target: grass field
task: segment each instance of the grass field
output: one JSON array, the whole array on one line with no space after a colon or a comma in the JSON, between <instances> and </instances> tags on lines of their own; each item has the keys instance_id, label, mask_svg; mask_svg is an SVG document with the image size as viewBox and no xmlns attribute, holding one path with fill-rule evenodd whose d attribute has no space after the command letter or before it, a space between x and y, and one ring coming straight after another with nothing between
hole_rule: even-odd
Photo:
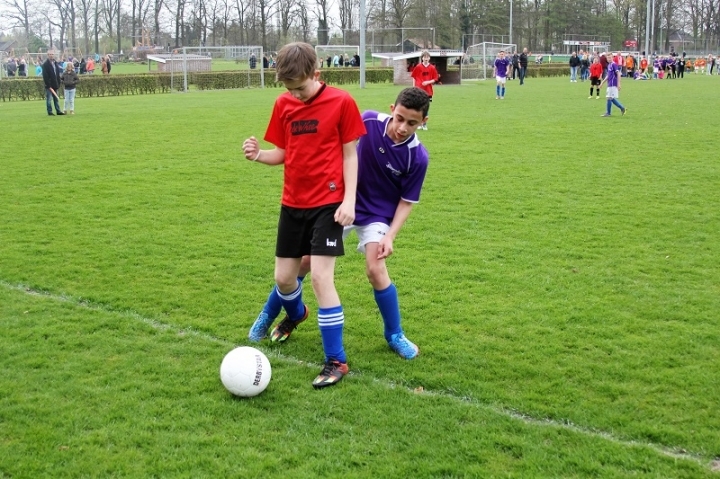
<instances>
[{"instance_id":1,"label":"grass field","mask_svg":"<svg viewBox=\"0 0 720 479\"><path fill-rule=\"evenodd\" d=\"M316 392L309 384L320 368L322 348L313 314L284 346L261 344L273 365L273 379L263 395L243 400L231 397L219 383L218 367L226 351L242 343L272 284L273 254L283 170L244 161L239 146L248 135L262 136L278 89L77 99L75 117L47 117L43 102L0 103L3 122L0 185L0 478L77 477L430 477L620 477L687 478L718 477L720 454L720 197L718 77L691 76L676 81L624 82L620 97L629 114L602 119L604 100L587 99L589 85L556 78L509 83L506 101L495 101L492 82L437 88L428 131L418 132L432 154L424 194L397 240L388 268L399 290L406 334L422 348L417 360L401 361L387 348L361 257L350 243L335 277L346 313L345 344L352 373L337 386ZM361 108L387 110L399 87L371 85L349 88ZM308 287L305 295L312 312L317 306Z\"/></svg>"}]
</instances>

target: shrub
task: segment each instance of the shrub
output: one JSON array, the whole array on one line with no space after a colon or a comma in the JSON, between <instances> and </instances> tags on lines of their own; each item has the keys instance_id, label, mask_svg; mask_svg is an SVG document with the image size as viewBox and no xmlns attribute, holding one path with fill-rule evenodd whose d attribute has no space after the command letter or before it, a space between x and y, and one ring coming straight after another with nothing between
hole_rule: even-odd
<instances>
[{"instance_id":1,"label":"shrub","mask_svg":"<svg viewBox=\"0 0 720 479\"><path fill-rule=\"evenodd\" d=\"M170 73L149 73L147 74L117 75L82 75L78 84L76 96L81 97L92 97L168 93L171 89L171 81L175 90L183 90L183 76L176 73L172 80ZM260 85L260 72L236 71L222 71L218 72L193 72L188 75L188 84L193 85L200 90L214 90L246 88L250 85ZM3 79L0 83L0 97L2 101L25 100L41 100L46 97L42 78L38 77L18 79ZM322 70L321 79L327 83L337 85L359 83L359 68L338 68ZM393 70L385 68L366 69L366 82L371 83L385 83L393 81ZM265 70L265 86L270 87L282 87L282 83L275 82L275 70ZM57 95L63 95L62 86Z\"/></svg>"}]
</instances>

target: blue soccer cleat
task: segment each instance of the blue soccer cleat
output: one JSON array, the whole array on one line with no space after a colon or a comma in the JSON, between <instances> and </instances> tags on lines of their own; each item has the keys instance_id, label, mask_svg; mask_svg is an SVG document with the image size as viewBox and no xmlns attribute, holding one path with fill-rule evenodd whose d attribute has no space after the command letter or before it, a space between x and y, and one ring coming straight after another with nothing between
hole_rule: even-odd
<instances>
[{"instance_id":1,"label":"blue soccer cleat","mask_svg":"<svg viewBox=\"0 0 720 479\"><path fill-rule=\"evenodd\" d=\"M405 337L403 333L398 333L393 335L388 343L391 349L404 359L409 360L415 358L419 353L419 348Z\"/></svg>"}]
</instances>

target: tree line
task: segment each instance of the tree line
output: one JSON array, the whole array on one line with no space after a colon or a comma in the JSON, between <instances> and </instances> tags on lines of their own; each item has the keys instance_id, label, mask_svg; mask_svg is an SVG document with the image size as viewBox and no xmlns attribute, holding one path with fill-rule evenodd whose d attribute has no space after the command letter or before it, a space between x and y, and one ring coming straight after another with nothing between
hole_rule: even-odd
<instances>
[{"instance_id":1,"label":"tree line","mask_svg":"<svg viewBox=\"0 0 720 479\"><path fill-rule=\"evenodd\" d=\"M304 41L316 44L359 44L360 0L0 0L0 30L16 40L16 47L34 52L51 46L89 53L128 51L138 45L156 45L168 48L192 46L261 45L269 52L290 41ZM720 0L657 0L649 10L648 0L366 0L366 40L388 51L406 39L422 46L459 49L484 40L514 43L531 51L563 51L563 40L570 38L601 38L610 40L614 49L621 48L625 39L636 39L641 50L649 33L653 41L650 51L669 52L675 44L683 50L716 51L720 37ZM655 13L648 21L648 10ZM646 24L653 25L647 32Z\"/></svg>"}]
</instances>

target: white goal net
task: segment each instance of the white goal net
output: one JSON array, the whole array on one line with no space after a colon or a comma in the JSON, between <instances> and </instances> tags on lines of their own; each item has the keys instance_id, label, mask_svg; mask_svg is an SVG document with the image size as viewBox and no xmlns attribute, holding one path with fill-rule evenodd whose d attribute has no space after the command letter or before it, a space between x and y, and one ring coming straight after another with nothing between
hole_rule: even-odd
<instances>
[{"instance_id":1,"label":"white goal net","mask_svg":"<svg viewBox=\"0 0 720 479\"><path fill-rule=\"evenodd\" d=\"M316 45L315 50L318 57L320 68L360 66L356 64L359 57L360 47L357 45Z\"/></svg>"},{"instance_id":2,"label":"white goal net","mask_svg":"<svg viewBox=\"0 0 720 479\"><path fill-rule=\"evenodd\" d=\"M173 91L181 91L186 92L194 90L214 89L253 88L264 88L266 67L268 61L265 57L262 46L227 46L223 47L185 47L164 55L152 55L153 59L161 58L163 70L171 72L171 86ZM218 79L207 75L192 75L206 72L219 72Z\"/></svg>"},{"instance_id":3,"label":"white goal net","mask_svg":"<svg viewBox=\"0 0 720 479\"><path fill-rule=\"evenodd\" d=\"M466 54L461 63L461 80L485 80L493 77L494 62L500 51L504 51L507 57L511 57L516 52L517 48L515 44L511 44L488 42L472 45L467 48Z\"/></svg>"}]
</instances>

